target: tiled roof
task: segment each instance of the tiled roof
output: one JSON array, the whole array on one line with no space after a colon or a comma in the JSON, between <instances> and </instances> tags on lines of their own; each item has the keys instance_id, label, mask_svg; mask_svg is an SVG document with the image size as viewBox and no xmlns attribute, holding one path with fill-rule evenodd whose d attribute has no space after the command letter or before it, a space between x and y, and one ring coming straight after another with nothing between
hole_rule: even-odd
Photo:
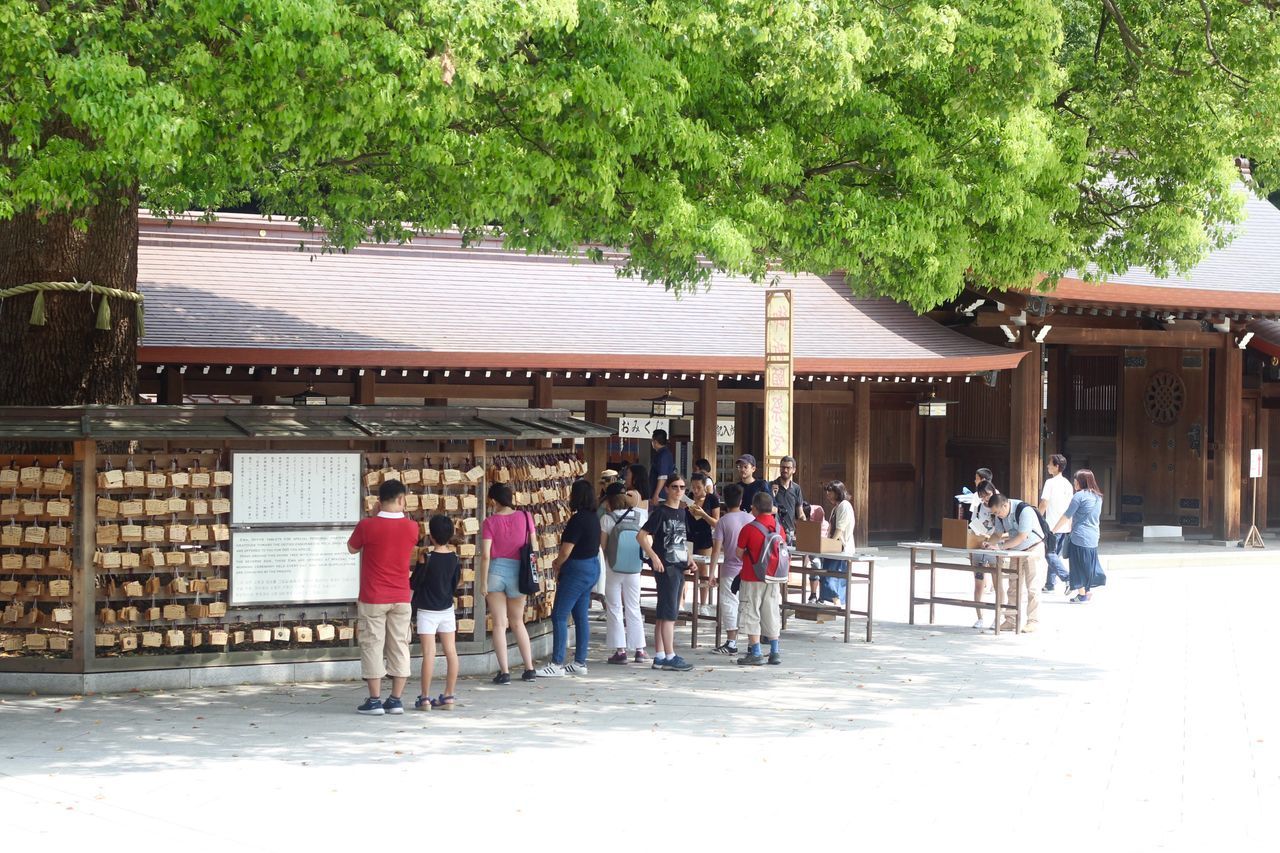
<instances>
[{"instance_id":1,"label":"tiled roof","mask_svg":"<svg viewBox=\"0 0 1280 853\"><path fill-rule=\"evenodd\" d=\"M1135 267L1103 284L1088 283L1069 273L1049 296L1051 301L1099 305L1183 309L1229 313L1242 312L1261 314L1280 314L1280 211L1266 199L1259 199L1250 194L1245 204L1245 219L1235 227L1235 239L1225 247L1212 252L1185 276L1158 277L1145 268Z\"/></svg>"},{"instance_id":2,"label":"tiled roof","mask_svg":"<svg viewBox=\"0 0 1280 853\"><path fill-rule=\"evenodd\" d=\"M760 371L763 361L763 287L739 278L716 276L709 290L677 297L658 286L615 276L616 254L601 264L508 251L493 245L459 249L457 238L431 237L403 246L364 245L349 254L319 253L315 239L292 225L245 215L228 215L213 224L184 220L169 224L143 216L140 235L138 287L146 295L146 336L139 349L140 361L406 368L528 368ZM1023 354L968 339L888 299L856 299L842 282L802 275L784 281L794 292L797 371L836 373L948 374L1012 368Z\"/></svg>"}]
</instances>

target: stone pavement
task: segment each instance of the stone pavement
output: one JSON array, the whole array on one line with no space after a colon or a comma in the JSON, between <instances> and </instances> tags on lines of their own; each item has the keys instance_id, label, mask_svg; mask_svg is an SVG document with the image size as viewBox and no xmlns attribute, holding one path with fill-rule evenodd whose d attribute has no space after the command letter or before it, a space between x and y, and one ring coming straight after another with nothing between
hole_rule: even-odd
<instances>
[{"instance_id":1,"label":"stone pavement","mask_svg":"<svg viewBox=\"0 0 1280 853\"><path fill-rule=\"evenodd\" d=\"M1111 570L1111 585L1085 606L1048 598L1040 633L1020 636L975 633L972 611L941 608L939 626L906 626L906 572L892 566L878 576L876 643L839 643L836 626L794 622L784 639L784 666L744 670L704 649L690 654L692 673L603 665L604 649L594 645L590 676L500 687L472 678L460 684L458 710L366 719L352 712L363 691L355 684L293 685L74 698L0 698L0 833L5 849L176 847L189 850L323 850L393 842L424 850L444 844L493 849L686 848L696 844L719 850L840 845L846 849L1064 850L1102 844L1106 850L1277 850L1280 837L1280 704L1272 613L1280 579L1271 559ZM960 595L969 581L958 573L946 584Z\"/></svg>"}]
</instances>

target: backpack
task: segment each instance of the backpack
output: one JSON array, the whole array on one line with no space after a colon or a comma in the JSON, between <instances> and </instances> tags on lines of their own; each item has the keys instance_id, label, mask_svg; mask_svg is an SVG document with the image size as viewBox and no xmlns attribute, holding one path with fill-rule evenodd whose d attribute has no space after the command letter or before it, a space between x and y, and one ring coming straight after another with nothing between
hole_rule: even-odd
<instances>
[{"instance_id":1,"label":"backpack","mask_svg":"<svg viewBox=\"0 0 1280 853\"><path fill-rule=\"evenodd\" d=\"M747 525L757 528L764 536L764 542L761 551L753 565L754 575L768 583L787 583L790 557L785 542L784 535L776 530L771 531L758 521L753 520ZM777 559L774 569L768 569L770 558L776 552Z\"/></svg>"},{"instance_id":2,"label":"backpack","mask_svg":"<svg viewBox=\"0 0 1280 853\"><path fill-rule=\"evenodd\" d=\"M1045 517L1041 514L1036 506L1024 501L1019 508L1014 521L1021 525L1021 516L1024 509L1029 508L1038 522L1042 536L1042 540L1046 548L1046 553L1054 551L1056 542L1056 535L1052 533Z\"/></svg>"},{"instance_id":3,"label":"backpack","mask_svg":"<svg viewBox=\"0 0 1280 853\"><path fill-rule=\"evenodd\" d=\"M638 574L643 566L640 547L636 537L641 528L638 519L638 515L633 508L628 508L621 517L615 520L615 525L610 529L605 546L605 555L609 566L615 572L625 574Z\"/></svg>"}]
</instances>

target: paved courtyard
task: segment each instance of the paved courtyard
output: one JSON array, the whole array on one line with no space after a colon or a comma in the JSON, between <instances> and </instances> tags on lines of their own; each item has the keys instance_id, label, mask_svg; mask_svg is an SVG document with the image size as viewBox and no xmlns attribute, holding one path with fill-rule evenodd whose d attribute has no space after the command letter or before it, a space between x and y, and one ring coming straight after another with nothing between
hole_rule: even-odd
<instances>
[{"instance_id":1,"label":"paved courtyard","mask_svg":"<svg viewBox=\"0 0 1280 853\"><path fill-rule=\"evenodd\" d=\"M1280 578L1272 559L1234 560L1219 550L1208 566L1189 559L1111 570L1112 584L1087 606L1068 605L1058 593L1048 599L1039 634L996 637L971 630L972 611L941 608L937 627L906 625L906 571L895 559L879 574L877 642L841 644L835 626L793 621L784 641L784 666L744 670L704 649L687 655L697 668L686 674L605 665L597 644L589 676L499 687L471 678L460 685L458 710L366 719L352 712L363 693L356 684L290 685L112 696L0 697L0 836L12 851L38 842L109 849L328 850L342 845L540 849L829 847L848 849L1080 849L1087 843L1113 850L1280 850L1280 704L1273 614ZM961 595L966 582L958 574L947 585Z\"/></svg>"}]
</instances>

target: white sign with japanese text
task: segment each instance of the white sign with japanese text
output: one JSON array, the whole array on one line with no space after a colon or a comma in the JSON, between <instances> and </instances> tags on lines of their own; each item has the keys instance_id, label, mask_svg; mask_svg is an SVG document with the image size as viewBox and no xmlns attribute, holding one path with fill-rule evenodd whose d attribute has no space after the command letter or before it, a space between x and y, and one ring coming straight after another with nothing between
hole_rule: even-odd
<instances>
[{"instance_id":1,"label":"white sign with japanese text","mask_svg":"<svg viewBox=\"0 0 1280 853\"><path fill-rule=\"evenodd\" d=\"M736 438L736 421L733 419L717 419L716 444L734 445Z\"/></svg>"},{"instance_id":2,"label":"white sign with japanese text","mask_svg":"<svg viewBox=\"0 0 1280 853\"><path fill-rule=\"evenodd\" d=\"M654 430L663 429L670 435L670 420L662 418L625 416L619 418L618 434L621 439L652 439Z\"/></svg>"},{"instance_id":3,"label":"white sign with japanese text","mask_svg":"<svg viewBox=\"0 0 1280 853\"><path fill-rule=\"evenodd\" d=\"M234 480L231 524L236 525L273 524L278 525L355 524L362 518L361 495L362 454L355 452L235 452L232 457Z\"/></svg>"},{"instance_id":4,"label":"white sign with japanese text","mask_svg":"<svg viewBox=\"0 0 1280 853\"><path fill-rule=\"evenodd\" d=\"M1263 449L1251 449L1250 454L1250 478L1260 478L1264 476L1263 471Z\"/></svg>"},{"instance_id":5,"label":"white sign with japanese text","mask_svg":"<svg viewBox=\"0 0 1280 853\"><path fill-rule=\"evenodd\" d=\"M266 530L237 530L232 533L231 605L235 606L258 604L293 604L355 601L359 591L359 556L348 554L347 542L351 534L350 529Z\"/></svg>"}]
</instances>

